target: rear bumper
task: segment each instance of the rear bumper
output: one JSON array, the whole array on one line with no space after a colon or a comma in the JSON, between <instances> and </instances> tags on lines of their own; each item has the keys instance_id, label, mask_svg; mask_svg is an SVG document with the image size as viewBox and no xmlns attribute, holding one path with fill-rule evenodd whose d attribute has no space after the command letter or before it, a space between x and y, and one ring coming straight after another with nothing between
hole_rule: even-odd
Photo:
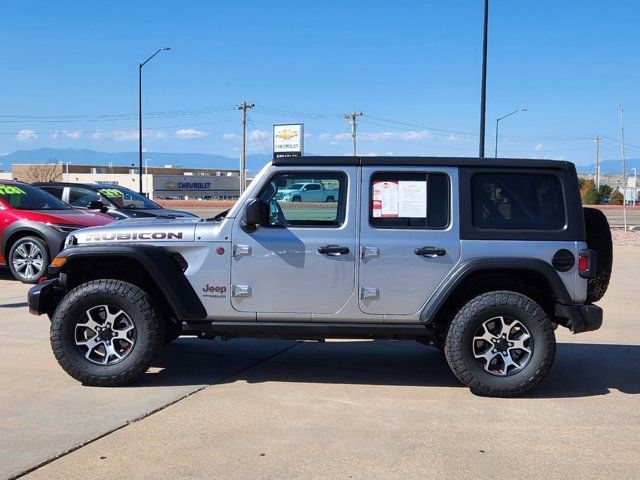
<instances>
[{"instance_id":1,"label":"rear bumper","mask_svg":"<svg viewBox=\"0 0 640 480\"><path fill-rule=\"evenodd\" d=\"M579 333L597 330L601 327L603 319L603 310L599 306L590 304L582 305L563 305L557 304L555 313L557 318L563 320L563 324L567 326L573 333Z\"/></svg>"},{"instance_id":2,"label":"rear bumper","mask_svg":"<svg viewBox=\"0 0 640 480\"><path fill-rule=\"evenodd\" d=\"M51 317L58 304L63 297L64 293L57 278L39 283L30 289L28 293L28 302L29 312L34 315L38 315L47 314Z\"/></svg>"}]
</instances>

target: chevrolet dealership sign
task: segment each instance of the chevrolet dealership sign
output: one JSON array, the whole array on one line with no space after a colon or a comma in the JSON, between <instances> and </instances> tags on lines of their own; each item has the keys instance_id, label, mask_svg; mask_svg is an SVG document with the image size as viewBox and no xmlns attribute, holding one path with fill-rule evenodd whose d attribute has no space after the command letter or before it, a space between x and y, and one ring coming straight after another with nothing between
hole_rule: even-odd
<instances>
[{"instance_id":1,"label":"chevrolet dealership sign","mask_svg":"<svg viewBox=\"0 0 640 480\"><path fill-rule=\"evenodd\" d=\"M286 125L274 125L273 130L273 147L274 157L293 156L299 156L303 155L303 141L304 139L303 124L288 124Z\"/></svg>"}]
</instances>

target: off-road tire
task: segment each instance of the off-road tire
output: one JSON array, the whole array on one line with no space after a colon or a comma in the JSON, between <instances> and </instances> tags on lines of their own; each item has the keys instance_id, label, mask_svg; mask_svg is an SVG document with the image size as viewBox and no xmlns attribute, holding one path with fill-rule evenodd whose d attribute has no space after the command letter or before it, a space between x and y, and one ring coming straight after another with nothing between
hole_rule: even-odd
<instances>
[{"instance_id":1,"label":"off-road tire","mask_svg":"<svg viewBox=\"0 0 640 480\"><path fill-rule=\"evenodd\" d=\"M150 366L163 345L164 335L164 326L160 318L153 309L151 299L147 293L134 285L118 280L105 279L88 282L79 286L66 295L57 308L52 319L50 337L53 352L60 366L71 376L85 385L112 387L121 386L131 383L143 374ZM83 321L83 316L88 309L101 304L115 305L125 311L135 326L136 330L136 341L130 353L120 362L112 365L98 365L88 361L75 343L75 326Z\"/></svg>"},{"instance_id":2,"label":"off-road tire","mask_svg":"<svg viewBox=\"0 0 640 480\"><path fill-rule=\"evenodd\" d=\"M14 242L9 251L9 254L7 259L7 263L13 276L15 278L23 283L30 284L36 284L42 277L46 275L50 260L50 255L46 243L41 238L34 236L27 236L18 239ZM42 269L37 276L27 279L17 271L14 266L14 256L16 255L16 251L19 246L29 242L36 244L42 253L43 266Z\"/></svg>"},{"instance_id":3,"label":"off-road tire","mask_svg":"<svg viewBox=\"0 0 640 480\"><path fill-rule=\"evenodd\" d=\"M445 344L445 357L455 376L475 394L484 396L501 397L514 397L525 393L541 381L548 372L553 362L556 348L554 331L545 312L536 302L521 294L510 291L494 291L477 296L461 308L450 325ZM497 376L485 371L481 364L474 358L472 349L474 332L488 319L502 315L515 316L529 331L534 344L529 362L520 370L508 376Z\"/></svg>"},{"instance_id":4,"label":"off-road tire","mask_svg":"<svg viewBox=\"0 0 640 480\"><path fill-rule=\"evenodd\" d=\"M612 239L610 227L606 217L602 211L594 208L584 208L584 214L587 244L589 249L594 250L597 254L596 277L588 279L587 298L587 302L591 303L599 301L604 295L608 287L612 270L613 252Z\"/></svg>"}]
</instances>

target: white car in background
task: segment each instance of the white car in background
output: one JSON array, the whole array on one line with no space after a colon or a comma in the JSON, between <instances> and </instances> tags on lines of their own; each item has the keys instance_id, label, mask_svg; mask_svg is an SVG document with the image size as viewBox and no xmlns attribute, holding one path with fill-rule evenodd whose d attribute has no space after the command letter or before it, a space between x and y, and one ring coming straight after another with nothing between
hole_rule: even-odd
<instances>
[{"instance_id":1,"label":"white car in background","mask_svg":"<svg viewBox=\"0 0 640 480\"><path fill-rule=\"evenodd\" d=\"M279 191L276 200L284 202L336 202L338 198L338 189L326 189L323 184L318 182L319 183L295 183L284 189Z\"/></svg>"}]
</instances>

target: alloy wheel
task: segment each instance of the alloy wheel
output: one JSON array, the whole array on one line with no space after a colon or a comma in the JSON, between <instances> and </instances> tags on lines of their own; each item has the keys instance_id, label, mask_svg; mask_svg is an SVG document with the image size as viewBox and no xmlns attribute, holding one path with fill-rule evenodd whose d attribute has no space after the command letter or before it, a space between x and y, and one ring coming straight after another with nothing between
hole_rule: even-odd
<instances>
[{"instance_id":1,"label":"alloy wheel","mask_svg":"<svg viewBox=\"0 0 640 480\"><path fill-rule=\"evenodd\" d=\"M44 253L39 245L31 241L25 241L16 248L13 255L12 262L15 271L26 280L31 280L37 278L42 272L44 268Z\"/></svg>"},{"instance_id":2,"label":"alloy wheel","mask_svg":"<svg viewBox=\"0 0 640 480\"><path fill-rule=\"evenodd\" d=\"M512 375L522 370L528 363L531 358L533 350L533 340L530 333L523 323L516 318L509 318L502 315L485 320L475 333L472 342L473 355L486 371L492 375L501 376Z\"/></svg>"},{"instance_id":3,"label":"alloy wheel","mask_svg":"<svg viewBox=\"0 0 640 480\"><path fill-rule=\"evenodd\" d=\"M136 331L134 323L124 310L111 305L99 305L86 310L84 323L78 323L75 327L75 344L82 350L85 357L88 361L100 365L113 365L125 359L134 348L136 340Z\"/></svg>"}]
</instances>

